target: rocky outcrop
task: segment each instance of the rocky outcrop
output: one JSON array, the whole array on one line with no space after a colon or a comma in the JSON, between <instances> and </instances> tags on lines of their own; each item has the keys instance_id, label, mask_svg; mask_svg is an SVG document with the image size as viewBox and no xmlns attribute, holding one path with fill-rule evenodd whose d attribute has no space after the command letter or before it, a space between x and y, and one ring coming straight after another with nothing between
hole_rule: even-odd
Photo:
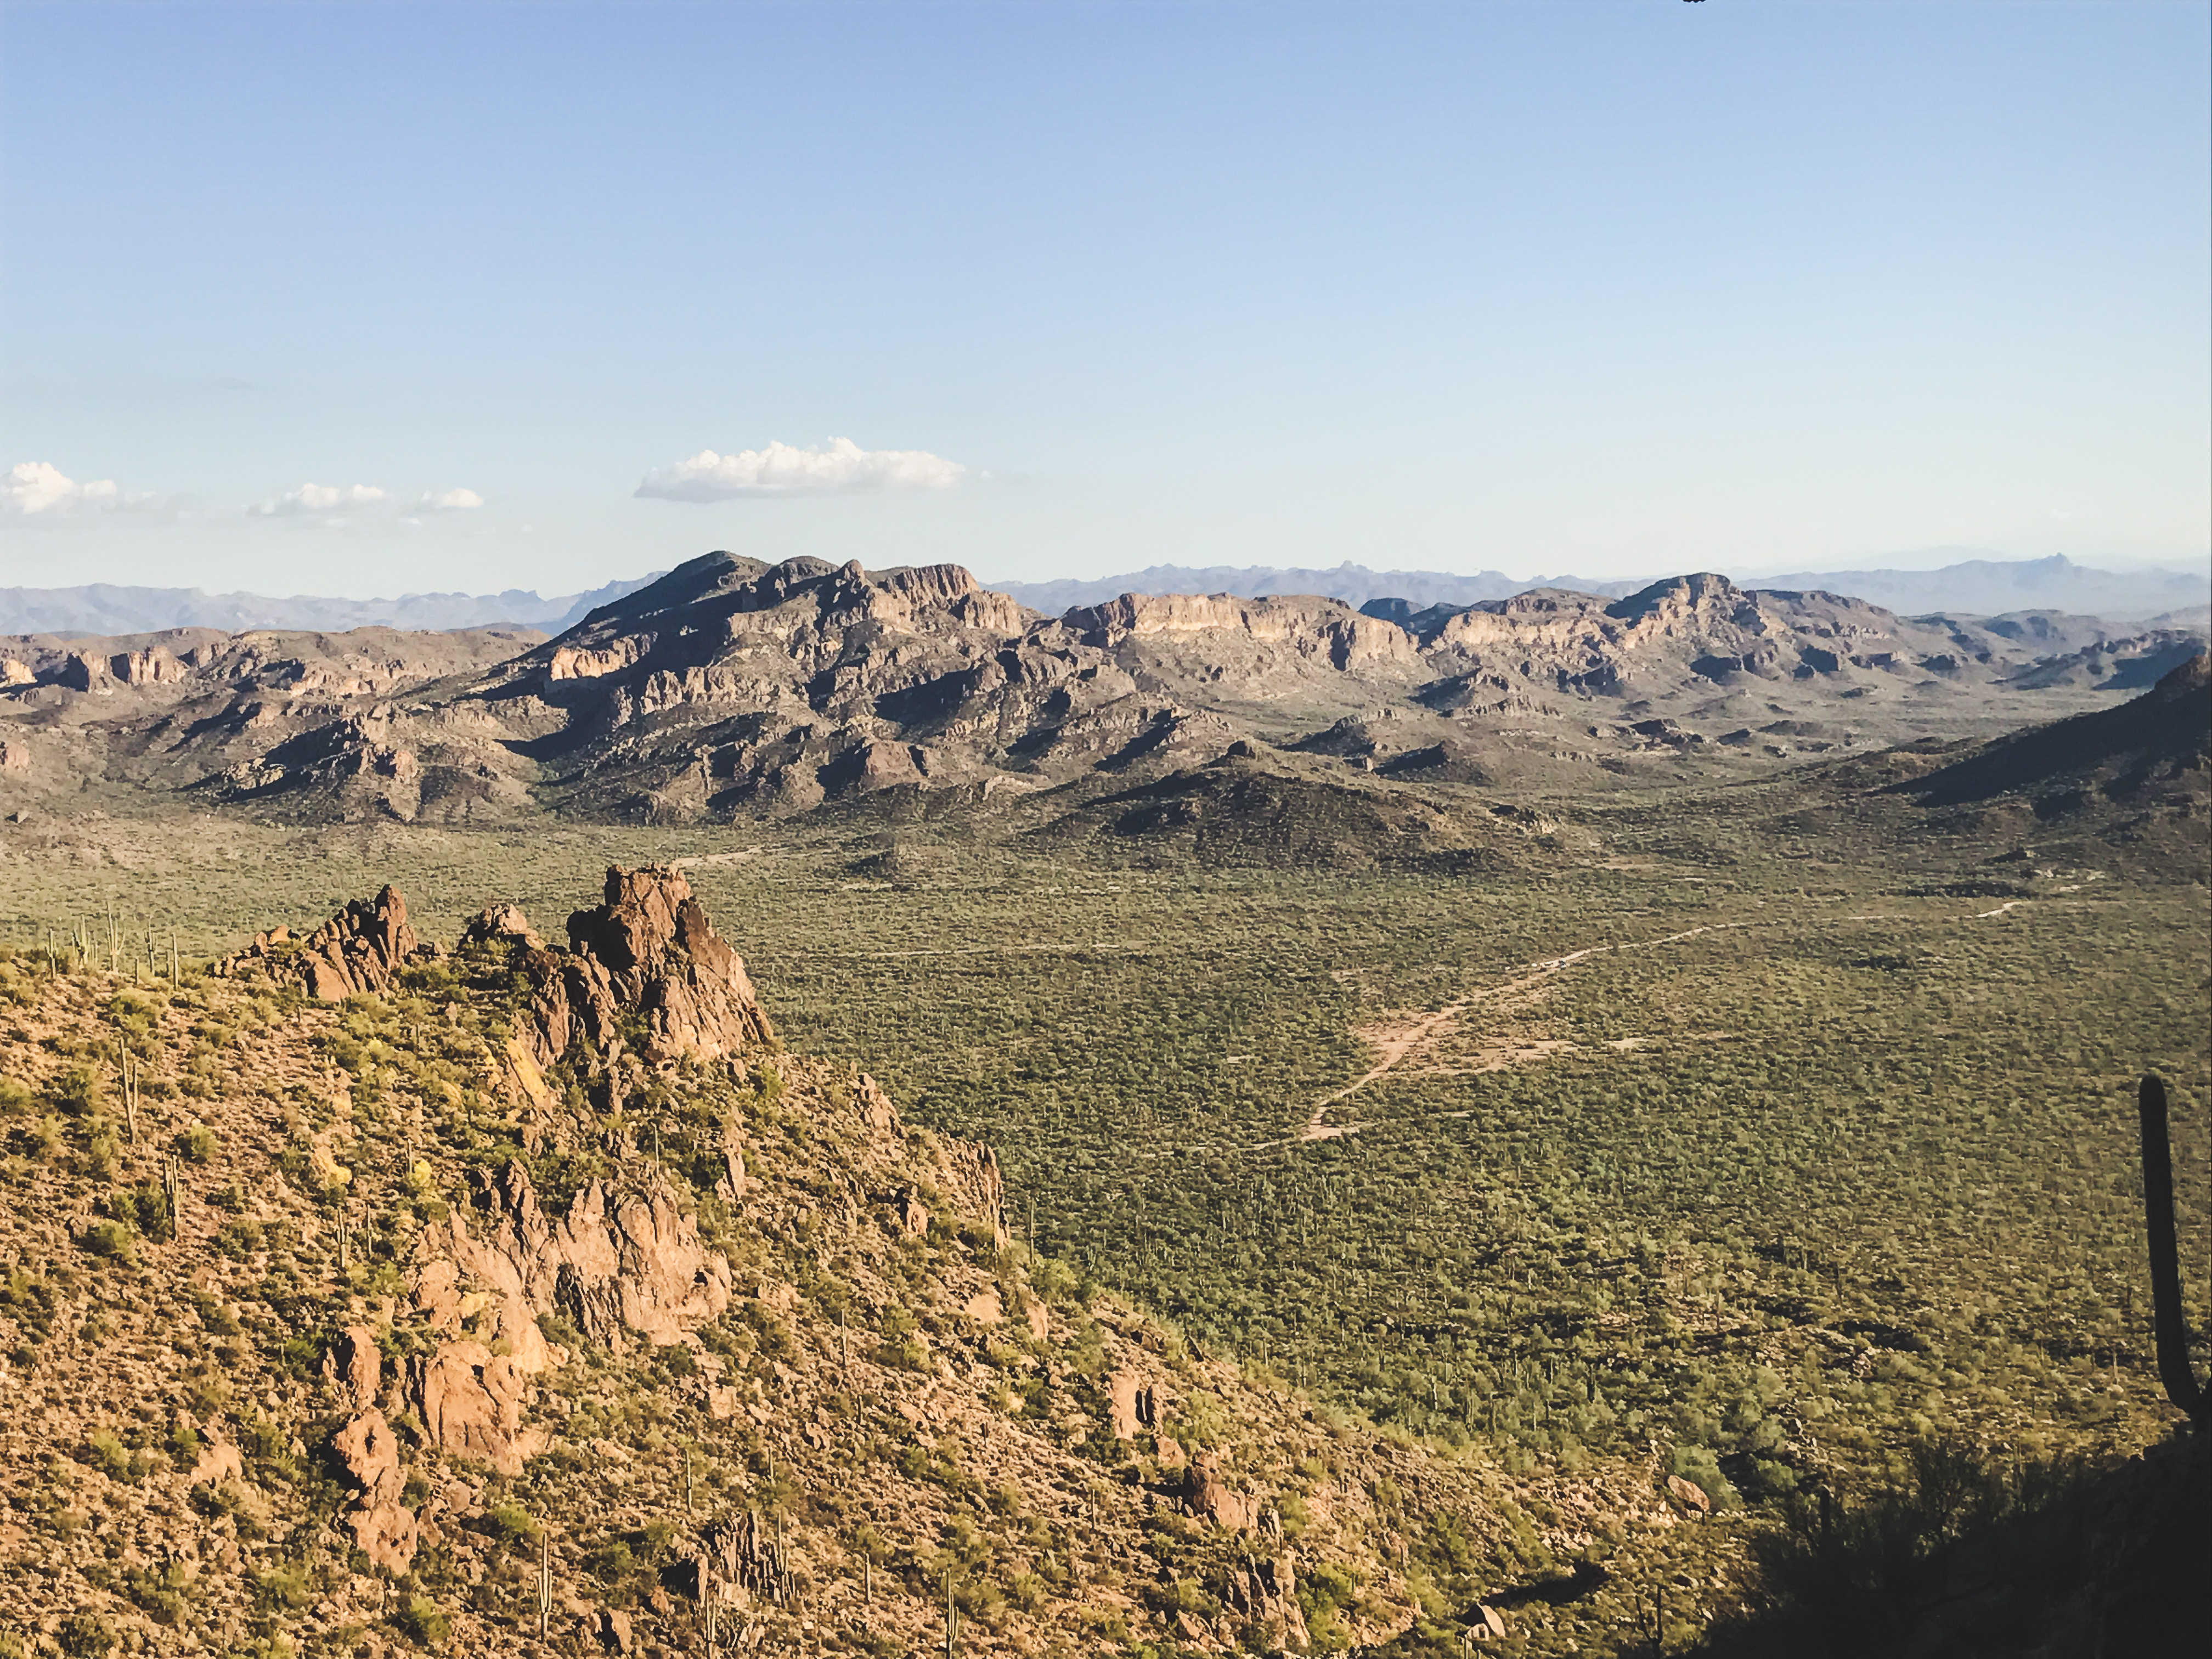
<instances>
[{"instance_id":1,"label":"rocky outcrop","mask_svg":"<svg viewBox=\"0 0 2212 1659\"><path fill-rule=\"evenodd\" d=\"M346 1355L337 1367L358 1410L331 1443L356 1489L356 1504L345 1520L355 1534L356 1545L375 1565L396 1575L411 1567L419 1537L416 1516L400 1502L404 1486L397 1436L380 1409L363 1397L362 1378L372 1395L381 1362L370 1333L358 1327L348 1329L343 1342Z\"/></svg>"},{"instance_id":2,"label":"rocky outcrop","mask_svg":"<svg viewBox=\"0 0 2212 1659\"><path fill-rule=\"evenodd\" d=\"M465 1322L489 1343L506 1341L522 1371L534 1372L551 1362L551 1351L538 1330L537 1315L558 1311L594 1341L608 1342L627 1334L660 1346L678 1344L699 1325L720 1316L730 1304L731 1281L727 1261L702 1245L695 1222L678 1210L673 1188L656 1178L612 1190L596 1179L578 1192L557 1220L545 1217L523 1167L509 1163L496 1172L477 1172L471 1204L481 1237L472 1236L462 1211L424 1232L417 1250L416 1301L437 1331L458 1333Z\"/></svg>"},{"instance_id":3,"label":"rocky outcrop","mask_svg":"<svg viewBox=\"0 0 2212 1659\"><path fill-rule=\"evenodd\" d=\"M572 947L565 951L537 946L526 920L511 905L478 916L464 936L464 944L503 939L523 946L520 965L535 987L526 1044L540 1068L580 1048L601 1062L618 1053L624 1014L641 1016L646 1061L660 1064L686 1053L709 1059L734 1055L773 1043L775 1036L738 953L717 934L681 872L672 868L610 866L602 905L572 914L567 924Z\"/></svg>"},{"instance_id":4,"label":"rocky outcrop","mask_svg":"<svg viewBox=\"0 0 2212 1659\"><path fill-rule=\"evenodd\" d=\"M465 925L459 944L461 948L512 944L533 951L544 949L544 944L520 908L508 902L484 907Z\"/></svg>"},{"instance_id":5,"label":"rocky outcrop","mask_svg":"<svg viewBox=\"0 0 2212 1659\"><path fill-rule=\"evenodd\" d=\"M247 949L217 961L214 971L227 977L258 965L275 977L294 980L319 1000L340 1001L353 994L383 993L408 959L434 953L421 942L408 921L405 898L388 884L374 900L356 900L296 945L288 928L279 927L256 935Z\"/></svg>"},{"instance_id":6,"label":"rocky outcrop","mask_svg":"<svg viewBox=\"0 0 2212 1659\"><path fill-rule=\"evenodd\" d=\"M713 1598L732 1601L733 1592L776 1597L787 1589L791 1572L786 1554L757 1510L750 1510L739 1516L710 1523L702 1534L698 1551L693 1559L696 1595L702 1603Z\"/></svg>"},{"instance_id":7,"label":"rocky outcrop","mask_svg":"<svg viewBox=\"0 0 2212 1659\"><path fill-rule=\"evenodd\" d=\"M338 1001L352 994L380 993L386 989L403 964L422 947L408 921L405 900L395 887L386 884L374 901L355 900L307 938L297 953L286 959L286 969L301 980L312 995L324 1001Z\"/></svg>"},{"instance_id":8,"label":"rocky outcrop","mask_svg":"<svg viewBox=\"0 0 2212 1659\"><path fill-rule=\"evenodd\" d=\"M1241 599L1229 595L1127 595L1103 605L1069 611L1064 623L1097 645L1110 648L1126 639L1176 635L1229 635L1285 648L1299 657L1344 670L1370 664L1413 662L1417 653L1413 638L1397 624L1360 614L1341 601L1319 598Z\"/></svg>"},{"instance_id":9,"label":"rocky outcrop","mask_svg":"<svg viewBox=\"0 0 2212 1659\"><path fill-rule=\"evenodd\" d=\"M1211 1450L1194 1453L1185 1473L1182 1498L1185 1510L1194 1516L1209 1520L1230 1531L1242 1532L1249 1528L1254 1520L1250 1501L1228 1486L1220 1471L1218 1455Z\"/></svg>"},{"instance_id":10,"label":"rocky outcrop","mask_svg":"<svg viewBox=\"0 0 2212 1659\"><path fill-rule=\"evenodd\" d=\"M409 1361L406 1395L419 1416L428 1444L483 1462L506 1475L520 1474L526 1458L544 1448L544 1434L522 1427L521 1417L527 1386L526 1375L512 1354L496 1353L477 1341L465 1340L442 1343L432 1352Z\"/></svg>"},{"instance_id":11,"label":"rocky outcrop","mask_svg":"<svg viewBox=\"0 0 2212 1659\"><path fill-rule=\"evenodd\" d=\"M1109 1423L1116 1439L1134 1442L1140 1429L1155 1426L1159 1419L1155 1389L1135 1370L1122 1367L1109 1374L1107 1389Z\"/></svg>"},{"instance_id":12,"label":"rocky outcrop","mask_svg":"<svg viewBox=\"0 0 2212 1659\"><path fill-rule=\"evenodd\" d=\"M1287 1553L1270 1558L1260 1557L1232 1565L1224 1574L1223 1598L1229 1608L1244 1620L1259 1623L1267 1633L1269 1649L1304 1652L1310 1647L1310 1636L1297 1597L1297 1577L1293 1559Z\"/></svg>"},{"instance_id":13,"label":"rocky outcrop","mask_svg":"<svg viewBox=\"0 0 2212 1659\"><path fill-rule=\"evenodd\" d=\"M365 1325L347 1326L326 1358L325 1376L354 1412L366 1412L375 1404L380 1385L381 1358L372 1330Z\"/></svg>"},{"instance_id":14,"label":"rocky outcrop","mask_svg":"<svg viewBox=\"0 0 2212 1659\"><path fill-rule=\"evenodd\" d=\"M133 688L181 682L189 672L167 648L157 646L114 654L109 659L108 671L118 682Z\"/></svg>"},{"instance_id":15,"label":"rocky outcrop","mask_svg":"<svg viewBox=\"0 0 2212 1659\"><path fill-rule=\"evenodd\" d=\"M592 1341L618 1348L629 1339L665 1347L685 1342L697 1327L725 1313L732 1294L729 1264L702 1243L695 1224L678 1210L673 1189L656 1179L612 1192L596 1180L578 1193L557 1220L544 1214L524 1168L511 1163L496 1172L477 1171L469 1205L421 1234L414 1256L413 1300L438 1344L408 1364L404 1388L431 1444L480 1460L511 1476L544 1444L542 1434L522 1423L533 1378L566 1358L542 1334L539 1316L559 1313Z\"/></svg>"}]
</instances>

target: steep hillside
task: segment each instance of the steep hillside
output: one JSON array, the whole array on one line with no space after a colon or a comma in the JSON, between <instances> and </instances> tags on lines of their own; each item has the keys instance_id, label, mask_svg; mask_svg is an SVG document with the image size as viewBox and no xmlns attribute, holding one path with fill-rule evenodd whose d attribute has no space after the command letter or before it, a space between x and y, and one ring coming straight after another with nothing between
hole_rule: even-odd
<instances>
[{"instance_id":1,"label":"steep hillside","mask_svg":"<svg viewBox=\"0 0 2212 1659\"><path fill-rule=\"evenodd\" d=\"M875 571L799 558L774 567L715 553L602 607L552 641L519 633L169 635L102 641L26 641L0 664L0 805L52 804L75 791L180 791L280 819L427 822L521 817L548 809L585 818L661 823L807 810L826 800L901 789L985 799L1133 771L1152 778L1237 740L1320 754L1355 727L1364 746L1339 761L1399 787L1522 786L1536 776L1660 781L1758 771L1778 759L1932 737L1981 738L2032 720L2099 708L2196 638L2176 631L2127 641L1892 613L1832 594L1747 592L1709 574L1670 579L1618 599L1555 589L1382 618L1327 598L1127 595L1047 618L947 565Z\"/></svg>"},{"instance_id":2,"label":"steep hillside","mask_svg":"<svg viewBox=\"0 0 2212 1659\"><path fill-rule=\"evenodd\" d=\"M2090 713L2007 736L1928 775L1893 787L1932 806L1948 806L2008 796L2031 802L2039 817L2052 818L2106 802L2202 813L2208 793L2208 757L2212 755L2212 682L2208 682L2207 656L2194 653L2167 672L2149 691L2118 708Z\"/></svg>"},{"instance_id":3,"label":"steep hillside","mask_svg":"<svg viewBox=\"0 0 2212 1659\"><path fill-rule=\"evenodd\" d=\"M1541 1595L1508 1613L1477 1603L1632 1527L1664 1535L1675 1513L1648 1474L1595 1505L1589 1487L1515 1498L1484 1473L1316 1416L1020 1244L990 1149L910 1129L877 1085L847 1065L782 1050L732 952L673 871L619 871L552 947L510 906L486 909L450 951L418 941L397 892L356 903L302 939L277 930L204 974L147 976L16 955L2 963L7 1148L0 1273L0 1643L47 1642L66 1653L508 1651L544 1629L550 1651L915 1653L942 1642L951 1603L961 1653L1306 1651L1425 1630L1456 1648L1462 1625L1534 1640L1549 1625Z\"/></svg>"},{"instance_id":4,"label":"steep hillside","mask_svg":"<svg viewBox=\"0 0 2212 1659\"><path fill-rule=\"evenodd\" d=\"M524 798L495 760L503 735L458 711L431 720L407 748L391 743L399 702L454 676L476 676L544 637L528 630L480 629L427 634L368 628L339 634L185 629L101 640L27 636L0 642L0 782L15 808L70 804L88 792L192 790L225 799L249 797L270 776L311 781L332 815L465 817L489 807L511 809Z\"/></svg>"}]
</instances>

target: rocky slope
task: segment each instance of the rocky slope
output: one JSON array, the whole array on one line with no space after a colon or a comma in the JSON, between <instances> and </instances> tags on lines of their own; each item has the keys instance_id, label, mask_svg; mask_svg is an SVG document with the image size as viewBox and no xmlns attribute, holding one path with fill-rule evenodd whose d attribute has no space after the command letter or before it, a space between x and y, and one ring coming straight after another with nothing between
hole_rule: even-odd
<instances>
[{"instance_id":1,"label":"rocky slope","mask_svg":"<svg viewBox=\"0 0 2212 1659\"><path fill-rule=\"evenodd\" d=\"M936 1645L954 1617L962 1653L1307 1651L1408 1632L1537 1635L1544 1603L1504 1614L1480 1600L1630 1527L1664 1532L1687 1501L1643 1471L1613 1493L1526 1488L1315 1414L1288 1393L1217 1360L1017 1243L992 1152L908 1128L876 1084L846 1065L781 1050L732 951L672 870L617 871L551 946L512 908L485 910L450 951L420 941L391 889L305 935L264 934L210 970L161 983L14 955L0 961L7 1198L0 1211L0 1651L378 1654L398 1650L602 1651L908 1654Z\"/></svg>"},{"instance_id":2,"label":"rocky slope","mask_svg":"<svg viewBox=\"0 0 2212 1659\"><path fill-rule=\"evenodd\" d=\"M187 629L89 641L33 635L0 641L0 771L13 807L52 807L87 793L191 789L218 795L251 793L263 778L281 777L316 791L334 813L465 817L489 808L509 811L527 800L507 769L502 732L461 714L410 724L409 745L391 744L400 699L432 695L441 683L480 673L544 637L528 630L480 629L427 634L368 628L339 634Z\"/></svg>"},{"instance_id":3,"label":"rocky slope","mask_svg":"<svg viewBox=\"0 0 2212 1659\"><path fill-rule=\"evenodd\" d=\"M2056 818L2096 803L2117 803L2141 810L2158 806L2203 812L2212 775L2212 683L2206 655L2195 653L2168 671L2148 691L2117 708L2098 711L2009 735L1898 788L1933 806L1948 806L2009 795L2030 801L2039 818Z\"/></svg>"},{"instance_id":4,"label":"rocky slope","mask_svg":"<svg viewBox=\"0 0 2212 1659\"><path fill-rule=\"evenodd\" d=\"M556 641L520 635L173 635L100 642L25 641L0 664L0 805L53 803L91 780L167 789L306 819L453 820L554 809L589 817L665 821L781 810L902 787L985 799L1131 771L1151 775L1239 740L1376 775L1371 790L1519 781L1565 765L1626 777L1730 769L1932 735L1983 737L2029 720L2102 707L2193 642L2181 632L2085 642L2063 628L1904 617L1833 594L1747 592L1711 574L1671 579L1620 599L1545 589L1477 605L1378 617L1325 598L1130 595L1042 617L951 565L872 572L803 559L768 566L716 553L600 609Z\"/></svg>"}]
</instances>

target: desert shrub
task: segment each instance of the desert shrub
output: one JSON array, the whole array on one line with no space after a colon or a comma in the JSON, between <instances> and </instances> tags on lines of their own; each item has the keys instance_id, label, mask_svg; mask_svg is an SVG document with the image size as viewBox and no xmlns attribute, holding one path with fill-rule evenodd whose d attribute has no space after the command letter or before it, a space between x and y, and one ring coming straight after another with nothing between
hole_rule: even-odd
<instances>
[{"instance_id":1,"label":"desert shrub","mask_svg":"<svg viewBox=\"0 0 2212 1659\"><path fill-rule=\"evenodd\" d=\"M514 1545L537 1543L540 1534L540 1525L529 1512L519 1504L505 1503L494 1505L487 1512L486 1525L492 1536L504 1543Z\"/></svg>"},{"instance_id":2,"label":"desert shrub","mask_svg":"<svg viewBox=\"0 0 2212 1659\"><path fill-rule=\"evenodd\" d=\"M236 1217L222 1224L212 1241L217 1252L235 1260L247 1260L264 1246L264 1229L258 1220L245 1217Z\"/></svg>"},{"instance_id":3,"label":"desert shrub","mask_svg":"<svg viewBox=\"0 0 2212 1659\"><path fill-rule=\"evenodd\" d=\"M82 1611L64 1617L55 1637L61 1653L71 1659L101 1659L114 1650L118 1639L111 1627L95 1613Z\"/></svg>"},{"instance_id":4,"label":"desert shrub","mask_svg":"<svg viewBox=\"0 0 2212 1659\"><path fill-rule=\"evenodd\" d=\"M314 1586L311 1572L304 1562L281 1563L252 1576L257 1604L264 1608L292 1610L306 1607L314 1597Z\"/></svg>"},{"instance_id":5,"label":"desert shrub","mask_svg":"<svg viewBox=\"0 0 2212 1659\"><path fill-rule=\"evenodd\" d=\"M626 1594L629 1583L640 1569L639 1559L628 1535L608 1539L586 1554L584 1564L586 1570L611 1590Z\"/></svg>"},{"instance_id":6,"label":"desert shrub","mask_svg":"<svg viewBox=\"0 0 2212 1659\"><path fill-rule=\"evenodd\" d=\"M158 1182L150 1181L110 1194L104 1206L110 1217L151 1239L164 1240L174 1236L167 1193Z\"/></svg>"},{"instance_id":7,"label":"desert shrub","mask_svg":"<svg viewBox=\"0 0 2212 1659\"><path fill-rule=\"evenodd\" d=\"M125 1595L160 1624L174 1626L183 1619L189 1596L196 1583L195 1570L180 1561L161 1568L144 1567L126 1569L124 1577Z\"/></svg>"},{"instance_id":8,"label":"desert shrub","mask_svg":"<svg viewBox=\"0 0 2212 1659\"><path fill-rule=\"evenodd\" d=\"M131 1456L130 1451L112 1431L98 1428L88 1436L88 1445L93 1467L112 1480L122 1481L131 1479Z\"/></svg>"},{"instance_id":9,"label":"desert shrub","mask_svg":"<svg viewBox=\"0 0 2212 1659\"><path fill-rule=\"evenodd\" d=\"M153 1032L159 1022L161 1006L139 991L124 990L112 996L106 1006L106 1017L110 1023L133 1036L144 1036Z\"/></svg>"},{"instance_id":10,"label":"desert shrub","mask_svg":"<svg viewBox=\"0 0 2212 1659\"><path fill-rule=\"evenodd\" d=\"M78 1237L79 1247L89 1255L104 1259L127 1260L131 1253L132 1232L128 1224L112 1218L92 1222Z\"/></svg>"},{"instance_id":11,"label":"desert shrub","mask_svg":"<svg viewBox=\"0 0 2212 1659\"><path fill-rule=\"evenodd\" d=\"M427 1596L416 1595L405 1597L393 1611L390 1621L408 1639L422 1646L441 1646L452 1639L452 1617Z\"/></svg>"},{"instance_id":12,"label":"desert shrub","mask_svg":"<svg viewBox=\"0 0 2212 1659\"><path fill-rule=\"evenodd\" d=\"M72 1117L88 1118L96 1115L106 1104L106 1088L98 1066L81 1061L62 1068L48 1084L47 1098L58 1109Z\"/></svg>"},{"instance_id":13,"label":"desert shrub","mask_svg":"<svg viewBox=\"0 0 2212 1659\"><path fill-rule=\"evenodd\" d=\"M218 1139L214 1130L203 1124L195 1123L179 1133L174 1141L175 1150L179 1157L196 1164L204 1164L210 1161L217 1149Z\"/></svg>"}]
</instances>

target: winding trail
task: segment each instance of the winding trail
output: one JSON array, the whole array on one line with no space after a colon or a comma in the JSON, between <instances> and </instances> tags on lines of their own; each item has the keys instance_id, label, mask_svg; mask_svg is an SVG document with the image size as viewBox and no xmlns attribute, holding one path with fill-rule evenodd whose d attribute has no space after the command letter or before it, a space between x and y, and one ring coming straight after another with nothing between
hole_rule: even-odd
<instances>
[{"instance_id":1,"label":"winding trail","mask_svg":"<svg viewBox=\"0 0 2212 1659\"><path fill-rule=\"evenodd\" d=\"M1573 964L1594 957L1667 945L1717 931L1751 926L1747 923L1712 923L1651 939L1590 947L1530 963L1515 978L1470 994L1376 1042L1376 1063L1354 1080L1319 1101L1296 1139L1304 1143L1331 1139L1358 1131L1364 1124L1336 1125L1328 1121L1330 1108L1392 1073L1410 1058L1426 1053L1457 1027L1460 1017L1474 1006L1529 989Z\"/></svg>"}]
</instances>

